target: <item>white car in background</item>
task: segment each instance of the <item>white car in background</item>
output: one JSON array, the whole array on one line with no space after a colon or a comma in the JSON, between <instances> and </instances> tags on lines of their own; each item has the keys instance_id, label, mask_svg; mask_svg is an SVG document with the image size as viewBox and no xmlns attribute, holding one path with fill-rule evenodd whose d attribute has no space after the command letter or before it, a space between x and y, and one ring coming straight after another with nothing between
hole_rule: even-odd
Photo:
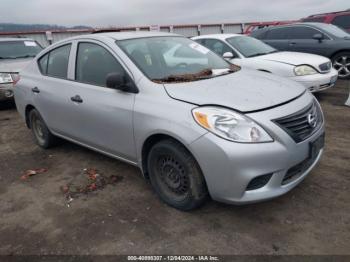
<instances>
[{"instance_id":1,"label":"white car in background","mask_svg":"<svg viewBox=\"0 0 350 262\"><path fill-rule=\"evenodd\" d=\"M291 79L300 83L312 92L317 92L334 86L338 78L338 72L332 68L332 62L327 58L322 56L311 54L295 52L281 52L257 39L247 36L235 34L219 34L215 35L205 35L191 38L216 53L222 56L231 62L244 68L250 68L271 73Z\"/></svg>"}]
</instances>

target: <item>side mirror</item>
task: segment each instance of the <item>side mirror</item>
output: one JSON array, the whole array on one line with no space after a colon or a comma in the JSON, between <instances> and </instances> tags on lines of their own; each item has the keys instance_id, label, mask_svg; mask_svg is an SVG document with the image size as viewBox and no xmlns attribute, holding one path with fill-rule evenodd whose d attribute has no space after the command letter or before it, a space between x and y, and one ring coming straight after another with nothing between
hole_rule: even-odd
<instances>
[{"instance_id":1,"label":"side mirror","mask_svg":"<svg viewBox=\"0 0 350 262\"><path fill-rule=\"evenodd\" d=\"M318 34L313 35L313 39L318 40L320 42L324 39L324 35L320 33L316 33Z\"/></svg>"},{"instance_id":2,"label":"side mirror","mask_svg":"<svg viewBox=\"0 0 350 262\"><path fill-rule=\"evenodd\" d=\"M228 59L229 60L234 58L234 56L232 52L226 52L223 54L223 58L226 59Z\"/></svg>"},{"instance_id":3,"label":"side mirror","mask_svg":"<svg viewBox=\"0 0 350 262\"><path fill-rule=\"evenodd\" d=\"M116 89L125 92L133 93L137 93L139 92L137 88L132 81L128 80L128 78L126 75L119 73L111 73L107 75L106 82L106 86L109 88Z\"/></svg>"}]
</instances>

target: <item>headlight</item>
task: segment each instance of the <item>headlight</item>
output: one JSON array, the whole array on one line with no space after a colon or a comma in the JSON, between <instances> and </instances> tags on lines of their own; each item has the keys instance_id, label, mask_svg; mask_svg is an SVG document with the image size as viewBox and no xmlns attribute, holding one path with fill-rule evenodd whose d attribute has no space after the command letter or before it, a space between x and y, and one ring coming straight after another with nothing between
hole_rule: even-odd
<instances>
[{"instance_id":1,"label":"headlight","mask_svg":"<svg viewBox=\"0 0 350 262\"><path fill-rule=\"evenodd\" d=\"M300 65L302 66L298 66L294 68L295 75L300 76L311 75L319 73L312 67L307 65Z\"/></svg>"},{"instance_id":2,"label":"headlight","mask_svg":"<svg viewBox=\"0 0 350 262\"><path fill-rule=\"evenodd\" d=\"M11 83L13 83L13 80L11 74L7 73L0 73L0 84Z\"/></svg>"},{"instance_id":3,"label":"headlight","mask_svg":"<svg viewBox=\"0 0 350 262\"><path fill-rule=\"evenodd\" d=\"M241 114L227 109L216 107L211 107L200 107L193 110L192 113L196 122L201 126L211 132L225 139L236 142L247 143L251 143L272 142L273 140L267 132L255 122Z\"/></svg>"}]
</instances>

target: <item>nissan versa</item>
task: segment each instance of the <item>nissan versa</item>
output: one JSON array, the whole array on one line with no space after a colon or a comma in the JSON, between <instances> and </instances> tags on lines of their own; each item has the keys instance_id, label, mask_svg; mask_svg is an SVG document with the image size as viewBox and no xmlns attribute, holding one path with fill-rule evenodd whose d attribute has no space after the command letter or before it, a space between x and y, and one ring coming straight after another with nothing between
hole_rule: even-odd
<instances>
[{"instance_id":1,"label":"nissan versa","mask_svg":"<svg viewBox=\"0 0 350 262\"><path fill-rule=\"evenodd\" d=\"M39 146L47 148L53 145L60 137L140 167L145 177L149 179L155 191L164 202L181 210L189 210L200 206L210 195L212 199L228 203L241 204L256 202L277 197L289 191L302 181L321 158L324 142L324 120L320 105L306 89L297 83L277 76L234 66L206 48L186 38L173 34L154 32L127 32L86 35L61 41L41 52L21 74L21 78L15 88L15 99L17 107Z\"/></svg>"}]
</instances>

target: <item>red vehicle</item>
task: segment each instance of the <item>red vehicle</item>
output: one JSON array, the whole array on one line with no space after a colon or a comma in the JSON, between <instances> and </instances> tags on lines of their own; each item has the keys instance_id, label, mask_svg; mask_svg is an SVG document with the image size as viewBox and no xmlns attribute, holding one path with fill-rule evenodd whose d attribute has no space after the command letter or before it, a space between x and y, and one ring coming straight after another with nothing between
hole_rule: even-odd
<instances>
[{"instance_id":1,"label":"red vehicle","mask_svg":"<svg viewBox=\"0 0 350 262\"><path fill-rule=\"evenodd\" d=\"M250 23L246 28L244 32L245 35L250 35L253 31L267 27L281 25L283 25L293 23L298 21L274 21L272 22L264 22Z\"/></svg>"},{"instance_id":2,"label":"red vehicle","mask_svg":"<svg viewBox=\"0 0 350 262\"><path fill-rule=\"evenodd\" d=\"M344 29L349 32L350 32L350 9L344 11L329 13L319 14L313 15L303 19L300 20L303 22L318 22L332 24Z\"/></svg>"}]
</instances>

